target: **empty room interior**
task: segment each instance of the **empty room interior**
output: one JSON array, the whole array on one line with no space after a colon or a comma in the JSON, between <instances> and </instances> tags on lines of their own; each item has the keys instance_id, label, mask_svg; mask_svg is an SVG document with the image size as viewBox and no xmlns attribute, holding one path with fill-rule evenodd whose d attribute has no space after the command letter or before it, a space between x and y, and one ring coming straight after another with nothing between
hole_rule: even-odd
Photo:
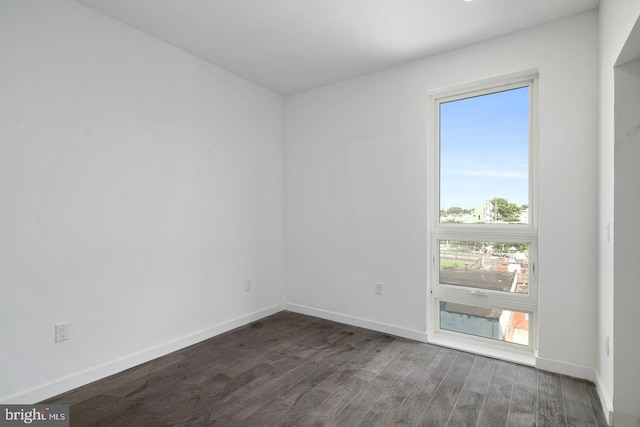
<instances>
[{"instance_id":1,"label":"empty room interior","mask_svg":"<svg viewBox=\"0 0 640 427\"><path fill-rule=\"evenodd\" d=\"M212 404L223 413L218 425L401 425L400 412L411 404L419 408L414 425L489 425L492 384L511 372L514 377L502 425L593 425L640 426L640 284L637 267L640 257L640 0L281 0L187 1L153 0L0 0L0 404L34 404L67 395L73 416L79 390L94 390L103 403L81 413L108 426L109 410L136 401L148 425L188 424L197 418L164 418L158 396L134 400L150 390L124 388L124 376L163 375L169 391L168 372L190 364L199 372L181 396L188 403L190 386L228 400L192 403L200 415ZM518 380L530 375L538 391L531 419L516 413ZM590 419L580 418L582 386L597 407ZM435 385L431 399L421 402L416 391L422 382ZM352 382L333 383L346 366L356 366ZM246 400L234 411L228 396ZM297 402L306 402L308 413L294 412ZM561 412L544 412L543 405L559 405ZM458 375L461 384L442 389ZM547 422L545 416L559 416L561 423ZM394 407L392 396L407 389Z\"/></svg>"}]
</instances>

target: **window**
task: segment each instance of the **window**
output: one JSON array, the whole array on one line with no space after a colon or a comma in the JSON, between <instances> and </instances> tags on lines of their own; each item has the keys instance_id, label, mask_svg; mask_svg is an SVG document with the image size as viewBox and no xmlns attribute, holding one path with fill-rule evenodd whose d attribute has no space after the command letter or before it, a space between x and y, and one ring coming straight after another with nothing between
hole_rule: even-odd
<instances>
[{"instance_id":1,"label":"window","mask_svg":"<svg viewBox=\"0 0 640 427\"><path fill-rule=\"evenodd\" d=\"M519 77L432 94L434 130L430 153L435 160L431 177L429 255L431 261L429 291L429 335L455 340L468 341L485 346L532 353L534 346L533 326L536 317L537 293L535 275L537 255L537 227L535 211L535 103L536 77L530 75L525 78Z\"/></svg>"}]
</instances>

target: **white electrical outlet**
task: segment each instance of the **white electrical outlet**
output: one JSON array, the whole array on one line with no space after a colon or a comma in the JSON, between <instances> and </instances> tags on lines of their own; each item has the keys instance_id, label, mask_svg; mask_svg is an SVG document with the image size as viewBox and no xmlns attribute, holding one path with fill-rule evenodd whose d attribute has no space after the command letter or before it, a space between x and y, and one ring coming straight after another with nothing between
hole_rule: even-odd
<instances>
[{"instance_id":1,"label":"white electrical outlet","mask_svg":"<svg viewBox=\"0 0 640 427\"><path fill-rule=\"evenodd\" d=\"M69 324L70 323L66 322L64 323L56 324L55 327L55 342L59 342L64 341L69 339Z\"/></svg>"},{"instance_id":2,"label":"white electrical outlet","mask_svg":"<svg viewBox=\"0 0 640 427\"><path fill-rule=\"evenodd\" d=\"M375 286L375 291L376 295L378 295L382 296L383 294L383 284L381 283L376 283Z\"/></svg>"},{"instance_id":3,"label":"white electrical outlet","mask_svg":"<svg viewBox=\"0 0 640 427\"><path fill-rule=\"evenodd\" d=\"M251 280L246 280L244 283L246 292L251 291L252 285L252 284Z\"/></svg>"}]
</instances>

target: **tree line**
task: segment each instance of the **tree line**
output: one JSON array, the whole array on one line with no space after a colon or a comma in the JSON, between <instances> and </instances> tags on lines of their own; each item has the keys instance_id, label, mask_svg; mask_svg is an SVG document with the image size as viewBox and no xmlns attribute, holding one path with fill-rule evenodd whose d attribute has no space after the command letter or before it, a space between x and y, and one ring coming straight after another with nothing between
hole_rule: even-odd
<instances>
[{"instance_id":1,"label":"tree line","mask_svg":"<svg viewBox=\"0 0 640 427\"><path fill-rule=\"evenodd\" d=\"M509 202L506 198L496 197L488 201L492 204L491 214L495 221L512 222L516 222L520 220L521 213L528 208L527 204L520 205L520 206L515 203ZM472 214L475 209L465 209L455 206L444 210L440 210L440 217L453 216L460 216L466 214Z\"/></svg>"}]
</instances>

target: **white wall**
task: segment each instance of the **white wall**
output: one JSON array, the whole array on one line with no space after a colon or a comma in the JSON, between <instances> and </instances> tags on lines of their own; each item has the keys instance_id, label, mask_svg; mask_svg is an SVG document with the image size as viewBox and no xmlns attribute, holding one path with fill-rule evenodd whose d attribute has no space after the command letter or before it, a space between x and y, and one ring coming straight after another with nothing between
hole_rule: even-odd
<instances>
[{"instance_id":1,"label":"white wall","mask_svg":"<svg viewBox=\"0 0 640 427\"><path fill-rule=\"evenodd\" d=\"M614 377L614 298L614 220L614 67L634 24L640 15L640 0L601 0L599 15L600 32L599 49L600 56L599 79L600 94L599 129L599 201L598 244L599 252L598 271L598 343L597 348L599 383L605 393L603 401L613 410ZM607 335L611 339L609 356L606 354L604 342ZM610 240L606 238L606 223L610 224ZM625 326L616 324L616 336L619 328L625 329Z\"/></svg>"},{"instance_id":2,"label":"white wall","mask_svg":"<svg viewBox=\"0 0 640 427\"><path fill-rule=\"evenodd\" d=\"M3 0L0 4L0 334L0 402L36 400L204 338L283 306L283 98L69 0ZM71 340L54 344L54 322L70 321ZM253 292L244 292L244 279L253 279Z\"/></svg>"},{"instance_id":3,"label":"white wall","mask_svg":"<svg viewBox=\"0 0 640 427\"><path fill-rule=\"evenodd\" d=\"M596 250L597 186L598 19L596 11L412 63L289 97L285 100L286 296L289 304L388 325L411 331L426 331L427 163L428 91L530 69L539 68L539 201L540 357L590 368L596 367L596 298L597 256ZM374 295L374 282L384 283L384 297Z\"/></svg>"},{"instance_id":4,"label":"white wall","mask_svg":"<svg viewBox=\"0 0 640 427\"><path fill-rule=\"evenodd\" d=\"M640 286L638 286L638 259L640 259L640 230L638 226L638 213L640 209L640 170L638 163L640 156L640 60L619 67L615 71L615 197L615 208L614 219L616 226L614 272L614 339L614 418L616 426L640 426L640 370L637 365L640 360L640 329L638 325L638 316L640 312ZM637 29L636 40L640 41L640 20ZM640 59L640 49L636 57Z\"/></svg>"}]
</instances>

